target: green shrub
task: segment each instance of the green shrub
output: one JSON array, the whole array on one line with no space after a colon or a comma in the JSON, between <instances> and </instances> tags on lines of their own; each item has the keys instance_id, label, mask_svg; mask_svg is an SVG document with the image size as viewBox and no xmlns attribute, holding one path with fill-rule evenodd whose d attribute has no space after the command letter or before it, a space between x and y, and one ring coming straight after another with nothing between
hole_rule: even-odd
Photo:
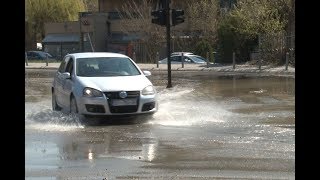
<instances>
[{"instance_id":1,"label":"green shrub","mask_svg":"<svg viewBox=\"0 0 320 180\"><path fill-rule=\"evenodd\" d=\"M219 54L221 62L227 63L231 63L232 61L232 54L234 50L236 47L235 43L234 43L236 38L235 34L232 30L227 24L222 24L225 22L222 22L219 27L218 30L218 38L219 50Z\"/></svg>"},{"instance_id":2,"label":"green shrub","mask_svg":"<svg viewBox=\"0 0 320 180\"><path fill-rule=\"evenodd\" d=\"M210 62L214 62L213 49L209 42L205 40L202 40L196 44L195 50L195 54L199 55L205 58L207 58L207 53L209 53L209 55L208 59Z\"/></svg>"}]
</instances>

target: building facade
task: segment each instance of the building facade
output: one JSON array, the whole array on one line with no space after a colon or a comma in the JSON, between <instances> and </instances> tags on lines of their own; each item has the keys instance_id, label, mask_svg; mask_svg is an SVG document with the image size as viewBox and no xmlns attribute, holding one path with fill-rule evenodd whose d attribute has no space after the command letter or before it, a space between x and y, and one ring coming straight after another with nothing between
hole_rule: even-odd
<instances>
[{"instance_id":1,"label":"building facade","mask_svg":"<svg viewBox=\"0 0 320 180\"><path fill-rule=\"evenodd\" d=\"M79 21L60 23L47 23L45 26L46 37L42 41L44 50L60 59L69 53L78 52L107 52L105 51L122 53L134 58L136 55L140 56L136 59L143 59L147 56L142 52L146 47L138 43L144 33L136 33L144 31L143 27L141 28L134 26L127 31L130 33L123 33L123 25L129 22L125 19L122 19L119 12L125 3L128 3L128 0L98 0L98 12L79 12ZM185 33L198 30L190 26L187 15L185 15L185 22L181 24L171 27L171 31L174 31L176 35L185 36L189 35ZM188 3L192 2L196 2L199 0L171 0L170 8L179 9L186 9ZM151 1L151 6L148 15L150 14L151 10L156 8L158 1L156 0ZM135 0L134 2L139 6L144 0ZM223 4L229 5L227 2L232 1L220 0L223 1L227 1ZM159 50L165 55L165 50ZM135 51L137 54L133 55ZM149 22L151 23L151 18Z\"/></svg>"},{"instance_id":2,"label":"building facade","mask_svg":"<svg viewBox=\"0 0 320 180\"><path fill-rule=\"evenodd\" d=\"M52 55L57 59L62 59L62 57L69 53L78 52L79 50L79 40L80 42L79 35L79 22L75 21L75 22L53 23L49 23L45 24L45 37L42 41L43 50L46 52L50 53Z\"/></svg>"}]
</instances>

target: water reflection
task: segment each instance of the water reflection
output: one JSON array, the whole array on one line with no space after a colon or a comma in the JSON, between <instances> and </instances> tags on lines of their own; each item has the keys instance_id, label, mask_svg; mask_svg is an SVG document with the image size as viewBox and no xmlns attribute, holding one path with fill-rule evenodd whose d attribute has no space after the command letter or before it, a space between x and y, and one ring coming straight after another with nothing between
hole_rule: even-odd
<instances>
[{"instance_id":1,"label":"water reflection","mask_svg":"<svg viewBox=\"0 0 320 180\"><path fill-rule=\"evenodd\" d=\"M86 159L93 163L95 159L99 159L103 158L114 157L129 159L152 161L156 157L157 145L157 141L150 133L149 125L141 125L141 128L137 128L130 126L123 127L125 126L118 127L114 126L108 127L94 127L85 128L80 131L69 134L64 136L56 142L59 149L59 155L61 158L61 160L84 160ZM141 134L141 136L137 136L137 134Z\"/></svg>"},{"instance_id":2,"label":"water reflection","mask_svg":"<svg viewBox=\"0 0 320 180\"><path fill-rule=\"evenodd\" d=\"M89 149L88 158L90 160L94 159L93 158L93 153L91 151L93 150Z\"/></svg>"},{"instance_id":3,"label":"water reflection","mask_svg":"<svg viewBox=\"0 0 320 180\"><path fill-rule=\"evenodd\" d=\"M142 154L145 160L149 161L150 162L154 160L156 158L157 154L158 142L157 142L153 144L143 144Z\"/></svg>"}]
</instances>

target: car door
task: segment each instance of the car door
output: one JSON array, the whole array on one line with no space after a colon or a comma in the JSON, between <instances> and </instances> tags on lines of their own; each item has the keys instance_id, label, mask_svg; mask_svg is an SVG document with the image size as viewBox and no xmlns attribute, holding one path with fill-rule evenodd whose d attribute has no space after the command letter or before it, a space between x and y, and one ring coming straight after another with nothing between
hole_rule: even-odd
<instances>
[{"instance_id":1,"label":"car door","mask_svg":"<svg viewBox=\"0 0 320 180\"><path fill-rule=\"evenodd\" d=\"M195 62L189 57L185 56L184 58L184 62L186 63L190 63L188 64L193 63Z\"/></svg>"},{"instance_id":2,"label":"car door","mask_svg":"<svg viewBox=\"0 0 320 180\"><path fill-rule=\"evenodd\" d=\"M32 53L32 59L37 60L41 60L42 58L39 53L33 52Z\"/></svg>"},{"instance_id":3,"label":"car door","mask_svg":"<svg viewBox=\"0 0 320 180\"><path fill-rule=\"evenodd\" d=\"M66 67L65 72L69 72L70 74L70 78L63 78L62 81L62 89L61 93L62 97L61 96L63 103L64 103L66 107L70 107L70 94L72 93L74 78L74 59L71 57L70 57L67 63Z\"/></svg>"},{"instance_id":4,"label":"car door","mask_svg":"<svg viewBox=\"0 0 320 180\"><path fill-rule=\"evenodd\" d=\"M57 72L55 75L53 84L54 88L55 95L57 104L60 106L65 107L65 105L63 101L62 95L63 91L63 86L64 80L63 80L64 78L62 74L65 72L67 63L69 59L69 57L65 57L61 63Z\"/></svg>"},{"instance_id":5,"label":"car door","mask_svg":"<svg viewBox=\"0 0 320 180\"><path fill-rule=\"evenodd\" d=\"M32 58L32 52L27 52L27 56L28 60L31 60Z\"/></svg>"},{"instance_id":6,"label":"car door","mask_svg":"<svg viewBox=\"0 0 320 180\"><path fill-rule=\"evenodd\" d=\"M35 52L28 52L27 56L28 54L28 59L33 60L37 60L37 57Z\"/></svg>"},{"instance_id":7,"label":"car door","mask_svg":"<svg viewBox=\"0 0 320 180\"><path fill-rule=\"evenodd\" d=\"M181 56L171 56L171 64L177 64L181 63Z\"/></svg>"}]
</instances>

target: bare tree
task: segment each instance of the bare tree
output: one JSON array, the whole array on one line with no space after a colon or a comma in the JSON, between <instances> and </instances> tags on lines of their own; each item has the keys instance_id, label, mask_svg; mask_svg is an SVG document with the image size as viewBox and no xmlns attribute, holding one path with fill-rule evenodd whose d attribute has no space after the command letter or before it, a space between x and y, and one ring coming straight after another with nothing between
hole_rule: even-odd
<instances>
[{"instance_id":1,"label":"bare tree","mask_svg":"<svg viewBox=\"0 0 320 180\"><path fill-rule=\"evenodd\" d=\"M99 10L98 4L98 0L83 0L84 3L86 7L87 11L92 12L98 12Z\"/></svg>"},{"instance_id":2,"label":"bare tree","mask_svg":"<svg viewBox=\"0 0 320 180\"><path fill-rule=\"evenodd\" d=\"M215 44L217 40L217 31L219 16L219 4L218 0L202 0L200 1L189 1L187 8L186 13L188 17L188 21L190 29L190 33L191 35L201 37L201 38L206 40L212 44Z\"/></svg>"},{"instance_id":3,"label":"bare tree","mask_svg":"<svg viewBox=\"0 0 320 180\"><path fill-rule=\"evenodd\" d=\"M25 0L25 22L27 30L26 31L26 41L32 39L35 41L41 41L45 35L44 24L48 22L55 22L74 21L78 19L78 13L81 11L85 11L85 8L83 2L78 0ZM35 42L32 43L35 44Z\"/></svg>"},{"instance_id":4,"label":"bare tree","mask_svg":"<svg viewBox=\"0 0 320 180\"><path fill-rule=\"evenodd\" d=\"M130 0L123 4L121 8L116 10L119 12L121 20L120 25L121 31L126 34L139 36L139 42L135 42L142 44L147 56L147 62L154 62L155 60L154 58L157 51L158 52L163 45L165 40L165 27L153 24L151 22L152 17L151 16L152 0L141 0L139 4L135 0Z\"/></svg>"}]
</instances>

